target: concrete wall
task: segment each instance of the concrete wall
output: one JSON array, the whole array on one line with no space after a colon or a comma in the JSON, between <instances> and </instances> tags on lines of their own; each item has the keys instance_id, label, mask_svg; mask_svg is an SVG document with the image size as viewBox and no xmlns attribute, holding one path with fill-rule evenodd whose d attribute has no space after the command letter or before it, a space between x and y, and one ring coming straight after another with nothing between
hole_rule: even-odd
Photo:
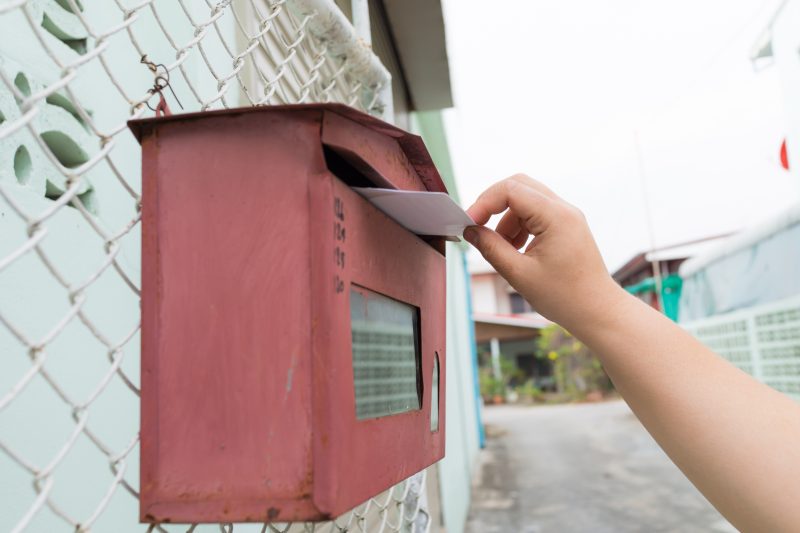
<instances>
[{"instance_id":1,"label":"concrete wall","mask_svg":"<svg viewBox=\"0 0 800 533\"><path fill-rule=\"evenodd\" d=\"M78 298L84 317L96 328L94 333L76 316L60 330L53 330L73 306L68 289L61 285L35 253L27 253L1 272L2 314L30 339L38 342L51 330L59 332L37 354L30 351L4 327L0 327L0 396L6 395L30 367L32 355L45 359L44 368L68 397L62 399L40 374L35 376L0 414L0 440L34 466L42 469L63 451L64 455L53 473L54 485L49 497L67 514L78 520L87 519L113 486L112 498L94 526L95 531L140 531L137 500L115 483L109 460L83 432L71 439L79 419L114 454L126 451L138 431L139 400L118 376L112 375L105 388L100 388L111 368L111 358L121 358L120 371L138 385L139 373L139 298L112 268L102 269L106 260L105 243L75 207L64 206L40 226L48 232L41 247L72 288L102 272ZM18 206L33 216L53 207L53 197L66 188L65 178L47 158L28 129L24 129L0 140L0 184ZM60 68L45 53L19 9L0 15L0 68L24 94L33 94L60 79ZM85 162L101 149L99 140L71 107L63 89L40 107L33 124L39 133L51 132L46 141L65 165ZM104 160L87 172L81 192L101 228L114 234L136 217L136 199L124 189ZM107 74L95 60L84 66L68 87L104 134L123 124L130 112L130 105L114 88ZM0 452L0 531L10 531L36 499L31 474ZM45 15L61 27L60 38L47 30L40 33L59 59L67 63L78 60L84 52L76 44L86 39L90 50L93 44L74 16L52 1L29 2L35 20L44 20ZM128 40L117 37L108 42L103 58L113 67L116 80L135 95L143 94L154 80ZM113 163L135 191L139 191L140 151L133 136L124 131L114 137ZM28 228L6 201L0 199L0 257L5 257L24 242ZM139 225L118 241L117 266L138 286L140 234ZM110 27L122 18L111 2L91 5L85 16L98 28ZM28 531L62 531L73 528L46 507L34 516ZM5 84L0 83L0 109L6 126L21 116L19 106ZM116 466L132 487L138 487L138 445ZM166 60L176 54L163 37L149 37L149 47ZM139 20L141 35L162 35L154 20ZM162 13L166 19L184 17L177 4ZM120 348L113 351L98 338L98 333ZM186 62L190 76L198 58ZM177 38L192 38L189 32L179 32ZM99 396L82 410L96 390ZM30 159L17 157L24 149Z\"/></svg>"}]
</instances>

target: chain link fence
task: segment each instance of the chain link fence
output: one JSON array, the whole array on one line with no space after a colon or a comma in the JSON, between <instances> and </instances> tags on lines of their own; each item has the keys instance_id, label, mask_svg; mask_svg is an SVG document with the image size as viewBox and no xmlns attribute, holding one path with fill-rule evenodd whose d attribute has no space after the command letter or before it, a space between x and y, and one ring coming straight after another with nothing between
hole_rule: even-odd
<instances>
[{"instance_id":1,"label":"chain link fence","mask_svg":"<svg viewBox=\"0 0 800 533\"><path fill-rule=\"evenodd\" d=\"M384 117L392 108L387 75L375 56L358 40L331 0L103 0L0 0L0 403L0 531L148 531L137 522L139 398L140 151L125 123L131 118L150 115L163 94L173 113L262 104L338 101ZM431 525L423 472L331 523L236 525L236 531L428 531ZM212 526L151 525L148 530L233 531L233 523Z\"/></svg>"}]
</instances>

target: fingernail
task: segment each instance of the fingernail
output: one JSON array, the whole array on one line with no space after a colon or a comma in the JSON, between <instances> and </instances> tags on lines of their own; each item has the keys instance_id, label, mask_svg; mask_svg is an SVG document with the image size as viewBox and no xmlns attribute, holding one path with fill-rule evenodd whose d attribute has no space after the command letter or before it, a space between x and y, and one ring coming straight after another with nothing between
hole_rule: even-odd
<instances>
[{"instance_id":1,"label":"fingernail","mask_svg":"<svg viewBox=\"0 0 800 533\"><path fill-rule=\"evenodd\" d=\"M474 227L468 227L464 230L463 235L464 239L474 246L478 244L477 243L479 238L479 234Z\"/></svg>"}]
</instances>

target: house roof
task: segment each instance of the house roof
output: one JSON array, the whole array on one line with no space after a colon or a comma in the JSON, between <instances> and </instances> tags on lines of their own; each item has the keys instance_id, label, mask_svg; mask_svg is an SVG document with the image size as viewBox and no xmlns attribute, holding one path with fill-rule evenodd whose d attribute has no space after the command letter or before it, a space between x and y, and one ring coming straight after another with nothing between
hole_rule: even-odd
<instances>
[{"instance_id":1,"label":"house roof","mask_svg":"<svg viewBox=\"0 0 800 533\"><path fill-rule=\"evenodd\" d=\"M475 323L475 337L477 342L481 343L496 338L501 341L525 340L536 337L539 331L553 323L538 315L509 315L486 313L473 313L473 319Z\"/></svg>"},{"instance_id":2,"label":"house roof","mask_svg":"<svg viewBox=\"0 0 800 533\"><path fill-rule=\"evenodd\" d=\"M621 267L612 274L613 279L619 282L621 282L643 270L643 269L650 268L649 263L646 258L646 252L641 252L633 257Z\"/></svg>"},{"instance_id":3,"label":"house roof","mask_svg":"<svg viewBox=\"0 0 800 533\"><path fill-rule=\"evenodd\" d=\"M619 282L623 281L645 269L650 269L653 261L668 261L691 258L705 253L712 250L732 234L726 233L666 246L647 252L642 252L636 255L612 274L613 278Z\"/></svg>"},{"instance_id":4,"label":"house roof","mask_svg":"<svg viewBox=\"0 0 800 533\"><path fill-rule=\"evenodd\" d=\"M796 204L772 218L719 242L712 248L705 253L686 261L679 270L681 277L685 279L693 275L707 266L723 258L733 254L741 250L749 248L775 234L800 223L800 204Z\"/></svg>"}]
</instances>

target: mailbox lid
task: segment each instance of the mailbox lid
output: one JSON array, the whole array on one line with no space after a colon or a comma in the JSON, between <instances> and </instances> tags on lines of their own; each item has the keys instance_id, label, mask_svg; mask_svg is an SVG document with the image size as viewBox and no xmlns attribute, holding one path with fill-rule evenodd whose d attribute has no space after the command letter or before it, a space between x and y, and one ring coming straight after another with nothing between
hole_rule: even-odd
<instances>
[{"instance_id":1,"label":"mailbox lid","mask_svg":"<svg viewBox=\"0 0 800 533\"><path fill-rule=\"evenodd\" d=\"M388 181L386 184L374 183L375 186L384 186L388 188L448 192L421 137L385 122L378 118L343 104L335 103L315 103L249 107L181 114L132 120L128 122L129 128L140 143L144 137L163 126L178 122L199 122L193 127L203 127L205 121L220 116L234 117L253 114L267 116L276 113L318 113L320 126L319 136L323 145L354 154ZM408 167L408 176L415 177L420 186L415 186L406 179L397 179L398 164Z\"/></svg>"}]
</instances>

